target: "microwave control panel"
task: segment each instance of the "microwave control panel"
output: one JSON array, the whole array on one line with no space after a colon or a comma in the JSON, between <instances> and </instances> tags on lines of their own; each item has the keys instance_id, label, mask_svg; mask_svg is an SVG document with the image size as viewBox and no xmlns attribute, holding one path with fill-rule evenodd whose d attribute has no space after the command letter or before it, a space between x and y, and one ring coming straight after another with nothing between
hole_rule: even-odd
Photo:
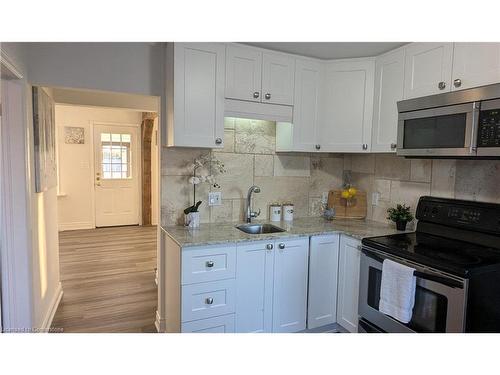
<instances>
[{"instance_id":1,"label":"microwave control panel","mask_svg":"<svg viewBox=\"0 0 500 375\"><path fill-rule=\"evenodd\" d=\"M494 109L492 110L482 110L479 117L478 132L477 147L500 147L500 109Z\"/></svg>"}]
</instances>

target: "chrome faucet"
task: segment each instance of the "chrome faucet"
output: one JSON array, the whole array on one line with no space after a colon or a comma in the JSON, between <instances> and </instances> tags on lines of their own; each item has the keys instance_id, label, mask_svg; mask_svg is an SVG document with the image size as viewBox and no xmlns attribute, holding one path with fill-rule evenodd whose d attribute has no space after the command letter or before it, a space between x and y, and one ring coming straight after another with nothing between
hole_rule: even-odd
<instances>
[{"instance_id":1,"label":"chrome faucet","mask_svg":"<svg viewBox=\"0 0 500 375\"><path fill-rule=\"evenodd\" d=\"M256 217L260 215L261 211L260 208L258 212L252 212L251 209L251 199L252 193L260 193L260 187L259 187L255 185L249 188L247 196L247 201L246 206L247 204L246 211L246 221L247 223L251 223L251 219Z\"/></svg>"}]
</instances>

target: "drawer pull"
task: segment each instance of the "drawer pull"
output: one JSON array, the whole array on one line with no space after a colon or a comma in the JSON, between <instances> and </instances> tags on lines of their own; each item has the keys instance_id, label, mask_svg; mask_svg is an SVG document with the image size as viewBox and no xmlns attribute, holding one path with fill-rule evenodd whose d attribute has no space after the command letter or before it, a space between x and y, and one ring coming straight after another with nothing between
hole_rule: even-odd
<instances>
[{"instance_id":1,"label":"drawer pull","mask_svg":"<svg viewBox=\"0 0 500 375\"><path fill-rule=\"evenodd\" d=\"M279 246L280 249L285 249L285 244L284 243L280 243Z\"/></svg>"},{"instance_id":2,"label":"drawer pull","mask_svg":"<svg viewBox=\"0 0 500 375\"><path fill-rule=\"evenodd\" d=\"M206 267L211 268L214 266L214 262L212 261L207 261L206 263Z\"/></svg>"},{"instance_id":3,"label":"drawer pull","mask_svg":"<svg viewBox=\"0 0 500 375\"><path fill-rule=\"evenodd\" d=\"M213 303L213 298L211 297L209 297L205 299L205 303L208 305L212 305Z\"/></svg>"}]
</instances>

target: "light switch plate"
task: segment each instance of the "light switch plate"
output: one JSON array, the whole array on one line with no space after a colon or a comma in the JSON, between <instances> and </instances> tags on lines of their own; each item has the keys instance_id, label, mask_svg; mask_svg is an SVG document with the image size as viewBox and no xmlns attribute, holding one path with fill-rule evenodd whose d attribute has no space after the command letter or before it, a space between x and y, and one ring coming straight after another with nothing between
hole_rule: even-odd
<instances>
[{"instance_id":1,"label":"light switch plate","mask_svg":"<svg viewBox=\"0 0 500 375\"><path fill-rule=\"evenodd\" d=\"M211 206L217 206L223 204L221 203L222 197L222 193L220 192L209 192L208 195L208 205Z\"/></svg>"}]
</instances>

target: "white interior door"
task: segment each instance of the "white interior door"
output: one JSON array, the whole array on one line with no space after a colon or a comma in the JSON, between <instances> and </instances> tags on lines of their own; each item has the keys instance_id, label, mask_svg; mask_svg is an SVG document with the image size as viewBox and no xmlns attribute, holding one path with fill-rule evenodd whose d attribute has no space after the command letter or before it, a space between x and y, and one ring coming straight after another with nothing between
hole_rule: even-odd
<instances>
[{"instance_id":1,"label":"white interior door","mask_svg":"<svg viewBox=\"0 0 500 375\"><path fill-rule=\"evenodd\" d=\"M128 225L139 224L139 132L137 127L129 126L101 125L94 125L94 139L95 209L96 227Z\"/></svg>"}]
</instances>

